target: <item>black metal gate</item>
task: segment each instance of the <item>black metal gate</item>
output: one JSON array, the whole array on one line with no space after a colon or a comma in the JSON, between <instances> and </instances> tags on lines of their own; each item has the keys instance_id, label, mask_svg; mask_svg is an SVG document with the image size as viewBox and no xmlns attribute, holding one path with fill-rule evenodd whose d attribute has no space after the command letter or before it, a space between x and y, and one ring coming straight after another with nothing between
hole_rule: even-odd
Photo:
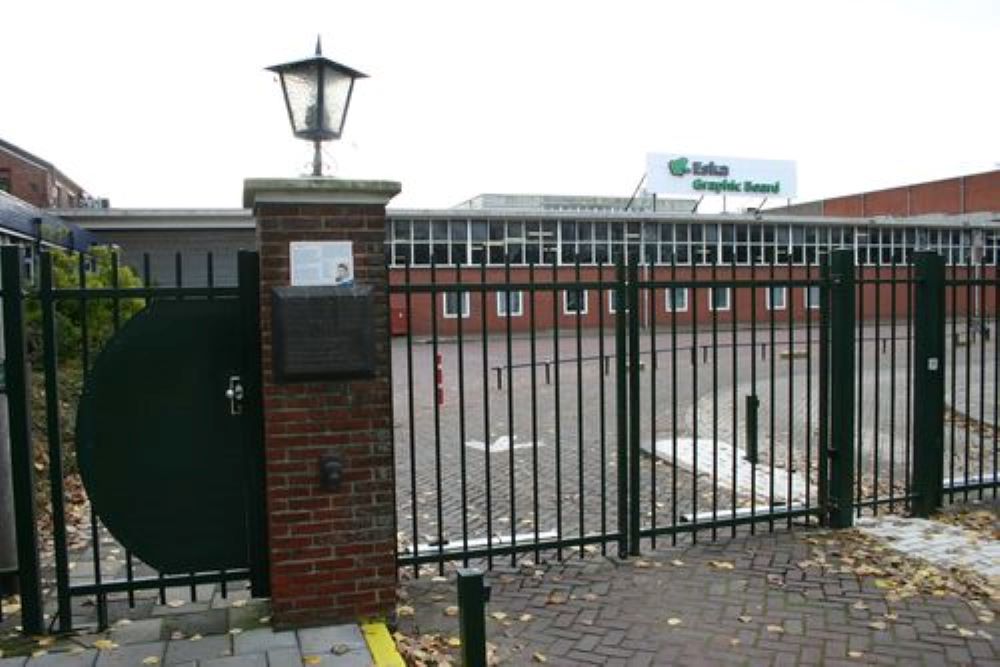
<instances>
[{"instance_id":1,"label":"black metal gate","mask_svg":"<svg viewBox=\"0 0 1000 667\"><path fill-rule=\"evenodd\" d=\"M224 596L231 581L249 580L254 596L267 594L259 344L258 254L240 252L238 287L215 286L212 255L207 256L207 285L196 287L182 285L182 257L176 257L176 283L172 286L152 285L148 256L143 263L143 280L119 266L118 254L58 256L42 252L38 289L22 284L24 257L20 247L4 247L2 253L6 385L17 518L18 564L24 630L35 633L43 631L42 571L53 572L56 596L53 621L61 632L72 629L76 597L94 598L98 627L107 627L109 600L132 607L143 591L153 592L164 605L171 587L186 587L195 601L201 584L218 583ZM78 469L85 493L89 528L67 522L68 473ZM32 419L44 411L47 462L39 463L33 446ZM35 469L48 467L48 502L40 504ZM72 374L79 375L79 397L62 395ZM39 531L38 508L51 516L50 530ZM51 540L52 562L42 562L38 548ZM70 557L90 562L90 576L75 569ZM75 433L64 428L74 405L78 408ZM108 559L124 563L121 572L108 573ZM99 275L111 278L98 285L88 284ZM42 392L32 386L32 376L44 383Z\"/></svg>"},{"instance_id":2,"label":"black metal gate","mask_svg":"<svg viewBox=\"0 0 1000 667\"><path fill-rule=\"evenodd\" d=\"M972 328L971 295L979 290L980 321L996 322L997 275L976 278L958 268L947 283L924 265L942 260L932 253L915 254L917 264L855 265L855 250L838 250L813 262L756 265L640 266L633 256L613 266L547 265L406 268L389 292L404 320L394 346L399 562L419 576L425 567L442 573L448 561L542 559L592 551L637 555L646 547L819 523L843 528L863 512L926 510L922 501L946 488L997 493L996 428L969 456L971 441L952 440L952 451L945 455L937 427L915 421L946 413L946 398L930 369L952 369L951 404L962 387L939 341L944 326ZM1000 355L987 334L976 343L982 364L966 364L966 401L974 391L973 373L986 377ZM926 460L964 460L973 485L927 473ZM998 396L995 383L977 404L981 413ZM947 285L952 287L946 310L942 298Z\"/></svg>"}]
</instances>

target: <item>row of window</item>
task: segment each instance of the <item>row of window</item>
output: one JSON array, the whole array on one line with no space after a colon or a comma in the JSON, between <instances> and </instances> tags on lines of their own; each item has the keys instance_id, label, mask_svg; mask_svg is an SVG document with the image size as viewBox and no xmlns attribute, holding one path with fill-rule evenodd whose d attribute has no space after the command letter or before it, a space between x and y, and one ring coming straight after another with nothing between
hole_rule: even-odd
<instances>
[{"instance_id":1,"label":"row of window","mask_svg":"<svg viewBox=\"0 0 1000 667\"><path fill-rule=\"evenodd\" d=\"M447 292L442 295L443 316L449 319L470 317L470 292ZM521 317L524 313L524 297L521 291L495 293L496 313L498 317ZM589 291L585 289L562 290L562 314L567 315L586 315L589 310ZM688 288L670 288L665 290L665 312L686 312L688 308ZM730 288L706 288L706 304L709 311L730 311ZM771 287L764 290L765 295L764 304L767 310L785 310L788 302L788 287ZM802 289L804 307L817 310L820 304L820 287L814 286ZM617 291L609 290L604 300L611 315L617 313Z\"/></svg>"},{"instance_id":2,"label":"row of window","mask_svg":"<svg viewBox=\"0 0 1000 667\"><path fill-rule=\"evenodd\" d=\"M643 222L456 220L422 220L394 219L389 223L390 263L396 266L446 265L515 264L612 264L624 257L649 265L683 265L818 264L820 254L836 248L854 248L858 264L905 264L914 250L936 250L944 255L948 264L997 263L1000 232L985 232L966 229L927 229L908 227L836 227L757 223L752 224Z\"/></svg>"}]
</instances>

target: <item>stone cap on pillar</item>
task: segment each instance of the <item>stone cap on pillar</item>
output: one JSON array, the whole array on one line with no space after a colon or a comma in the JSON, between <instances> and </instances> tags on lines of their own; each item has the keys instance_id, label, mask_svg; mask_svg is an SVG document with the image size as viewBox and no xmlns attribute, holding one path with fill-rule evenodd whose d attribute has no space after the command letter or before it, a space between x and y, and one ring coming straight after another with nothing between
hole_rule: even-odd
<instances>
[{"instance_id":1,"label":"stone cap on pillar","mask_svg":"<svg viewBox=\"0 0 1000 667\"><path fill-rule=\"evenodd\" d=\"M322 177L303 177L301 178L261 178L245 179L244 184L243 204L245 208L253 209L259 204L330 204L385 205L401 191L401 183L392 181L357 180Z\"/></svg>"}]
</instances>

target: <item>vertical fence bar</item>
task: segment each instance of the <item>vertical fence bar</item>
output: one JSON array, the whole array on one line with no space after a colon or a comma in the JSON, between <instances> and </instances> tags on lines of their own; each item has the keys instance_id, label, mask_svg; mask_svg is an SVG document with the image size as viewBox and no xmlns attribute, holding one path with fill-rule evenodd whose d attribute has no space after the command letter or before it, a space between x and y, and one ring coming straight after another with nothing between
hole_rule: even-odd
<instances>
[{"instance_id":1,"label":"vertical fence bar","mask_svg":"<svg viewBox=\"0 0 1000 667\"><path fill-rule=\"evenodd\" d=\"M510 523L511 567L516 566L517 554L517 531L515 465L515 449L514 445L515 431L514 421L513 376L512 335L512 319L509 315L509 310L511 303L510 285L511 281L510 264L510 252L504 256L504 290L502 294L506 301L508 312L505 325L507 376L507 417L508 439ZM495 296L500 297L499 291Z\"/></svg>"},{"instance_id":2,"label":"vertical fence bar","mask_svg":"<svg viewBox=\"0 0 1000 667\"><path fill-rule=\"evenodd\" d=\"M958 300L957 281L957 262L953 261L951 266L950 313L951 326L950 395L951 400L949 425L950 437L949 460L949 484L948 493L950 502L954 502L954 496L956 449L956 426L957 418L956 407L958 330L957 329ZM918 445L915 438L914 448L915 452ZM918 486L917 493L922 492ZM920 325L917 319L918 331ZM919 401L914 403L919 406Z\"/></svg>"},{"instance_id":3,"label":"vertical fence bar","mask_svg":"<svg viewBox=\"0 0 1000 667\"><path fill-rule=\"evenodd\" d=\"M830 355L830 409L831 431L829 453L831 500L830 525L835 528L847 528L853 525L854 462L855 354L855 284L853 251L836 250L832 253L830 271L831 286L830 293L831 346Z\"/></svg>"},{"instance_id":4,"label":"vertical fence bar","mask_svg":"<svg viewBox=\"0 0 1000 667\"><path fill-rule=\"evenodd\" d=\"M793 490L794 448L795 443L794 430L794 406L795 402L794 383L794 365L795 355L794 332L794 289L790 284L793 279L793 256L790 252L787 264L787 276L790 283L784 287L785 299L785 311L787 323L788 357L788 392L787 396L788 406L788 438L786 454L786 486L785 509L792 510ZM793 517L789 511L786 524L789 531L792 527Z\"/></svg>"},{"instance_id":5,"label":"vertical fence bar","mask_svg":"<svg viewBox=\"0 0 1000 667\"><path fill-rule=\"evenodd\" d=\"M650 526L652 530L651 543L651 548L656 549L657 507L657 469L658 458L656 448L657 414L656 391L656 377L658 366L658 362L656 338L656 320L657 312L655 300L656 289L649 285L647 289L647 302L649 322L650 358L650 463L649 471L650 477ZM655 283L655 265L649 265L648 270L653 273L647 275L650 282Z\"/></svg>"},{"instance_id":6,"label":"vertical fence bar","mask_svg":"<svg viewBox=\"0 0 1000 667\"><path fill-rule=\"evenodd\" d=\"M583 383L582 372L583 368L582 331L583 312L578 309L575 322L576 366L576 374L577 384L576 388L577 404L577 442L578 446L577 459L578 483L578 516L579 536L581 540L579 547L579 554L582 559L585 553L582 539L585 535L585 498L584 475L584 427L583 412L584 408L583 395ZM575 282L579 285L581 280L580 256L578 252L575 257L574 270Z\"/></svg>"},{"instance_id":7,"label":"vertical fence bar","mask_svg":"<svg viewBox=\"0 0 1000 667\"><path fill-rule=\"evenodd\" d=\"M419 577L419 566L416 560L419 554L418 500L416 471L417 467L415 422L413 348L413 317L410 257L408 253L404 268L404 275L406 322L406 355L407 377L407 402L410 474L411 515L411 540L414 559L413 570L414 577ZM486 366L484 361L484 379Z\"/></svg>"},{"instance_id":8,"label":"vertical fence bar","mask_svg":"<svg viewBox=\"0 0 1000 667\"><path fill-rule=\"evenodd\" d=\"M533 260L529 265L529 299L530 303L529 320L529 335L531 370L531 393L532 473L532 516L535 547L534 552L535 563L539 563L541 558L539 546L540 535L539 478L538 439L537 371L536 310L535 265ZM601 408L603 416L603 404Z\"/></svg>"},{"instance_id":9,"label":"vertical fence bar","mask_svg":"<svg viewBox=\"0 0 1000 667\"><path fill-rule=\"evenodd\" d=\"M820 317L818 337L819 352L818 413L819 427L817 496L820 507L820 523L824 526L828 525L830 516L828 467L830 442L829 405L829 383L830 363L829 336L830 318L829 253L821 256L820 269Z\"/></svg>"},{"instance_id":10,"label":"vertical fence bar","mask_svg":"<svg viewBox=\"0 0 1000 667\"><path fill-rule=\"evenodd\" d=\"M965 379L965 397L963 413L964 433L963 501L968 503L969 495L969 480L971 437L970 429L972 416L971 407L971 396L972 392L971 379L971 352L974 336L972 328L973 284L970 268L970 263L966 263L966 267L963 273L965 285ZM953 404L958 402L953 399ZM954 478L951 484L954 485Z\"/></svg>"},{"instance_id":11,"label":"vertical fence bar","mask_svg":"<svg viewBox=\"0 0 1000 667\"><path fill-rule=\"evenodd\" d=\"M677 315L678 305L676 287L672 287L667 290L670 307L670 330L671 374L670 378L671 390L671 527L676 529L671 531L671 545L676 546L677 542L678 504L678 468L677 461L678 439L678 432L677 365ZM676 252L671 252L671 284L676 284Z\"/></svg>"},{"instance_id":12,"label":"vertical fence bar","mask_svg":"<svg viewBox=\"0 0 1000 667\"><path fill-rule=\"evenodd\" d=\"M22 628L26 634L41 634L44 630L44 625L40 565L34 495L35 484L33 446L31 437L30 388L30 374L28 369L22 284L23 253L21 247L12 245L0 249L2 262L3 324L6 356L5 363L10 440L13 495L14 499Z\"/></svg>"},{"instance_id":13,"label":"vertical fence bar","mask_svg":"<svg viewBox=\"0 0 1000 667\"><path fill-rule=\"evenodd\" d=\"M49 475L53 524L53 544L55 556L59 628L61 632L69 632L72 626L65 514L65 502L63 460L58 382L58 363L55 318L55 302L53 296L53 280L52 257L48 251L40 254L41 266L39 297L42 313L46 424L49 449Z\"/></svg>"},{"instance_id":14,"label":"vertical fence bar","mask_svg":"<svg viewBox=\"0 0 1000 667\"><path fill-rule=\"evenodd\" d=\"M755 246L750 248L750 362L751 394L754 398L755 406L760 404L757 398L757 295L756 278L757 272ZM747 443L748 448L753 447L753 458L750 469L750 535L756 534L757 446L757 413L754 412L754 437L752 442ZM746 418L750 419L749 412Z\"/></svg>"},{"instance_id":15,"label":"vertical fence bar","mask_svg":"<svg viewBox=\"0 0 1000 667\"><path fill-rule=\"evenodd\" d=\"M605 305L604 270L603 259L599 259L598 264L598 331L598 359L599 363L598 372L599 391L600 469L600 490L601 500L600 517L601 533L602 537L607 536L607 478L606 441L605 382L605 370L606 357L605 352L604 311ZM607 555L607 540L602 538L601 549L602 557Z\"/></svg>"},{"instance_id":16,"label":"vertical fence bar","mask_svg":"<svg viewBox=\"0 0 1000 667\"><path fill-rule=\"evenodd\" d=\"M943 503L943 491L944 375L945 295L943 258L935 252L917 252L915 256L916 273L914 363L914 404L920 408L914 411L914 450L913 455L915 498L912 506L916 516L926 517Z\"/></svg>"},{"instance_id":17,"label":"vertical fence bar","mask_svg":"<svg viewBox=\"0 0 1000 667\"><path fill-rule=\"evenodd\" d=\"M896 460L896 369L897 321L898 317L897 310L897 264L895 254L891 265L890 286L890 307L891 317L890 342L891 346L890 359L890 393L889 416L890 423L889 454L889 513L895 511Z\"/></svg>"},{"instance_id":18,"label":"vertical fence bar","mask_svg":"<svg viewBox=\"0 0 1000 667\"><path fill-rule=\"evenodd\" d=\"M738 493L739 488L738 479L739 425L738 353L739 349L738 337L739 303L739 290L735 285L737 279L736 258L735 251L731 258L731 278L735 283L732 292L731 315L732 375L732 463L731 498L731 518L735 519L737 515ZM731 524L730 531L731 537L736 538L737 526L735 521ZM738 234L733 237L738 238ZM745 418L749 419L749 414Z\"/></svg>"},{"instance_id":19,"label":"vertical fence bar","mask_svg":"<svg viewBox=\"0 0 1000 667\"><path fill-rule=\"evenodd\" d=\"M718 309L713 307L711 314L712 368L712 488L711 492L712 504L711 513L712 519L711 538L713 542L717 539L718 504L718 494L719 474L718 463L719 459L718 418ZM713 252L711 270L711 280L713 285L717 285L717 255ZM731 302L732 294L726 287L727 297ZM698 400L696 395L693 400Z\"/></svg>"},{"instance_id":20,"label":"vertical fence bar","mask_svg":"<svg viewBox=\"0 0 1000 667\"><path fill-rule=\"evenodd\" d=\"M872 491L873 495L872 512L874 516L878 516L880 495L879 482L880 460L879 454L881 437L880 428L881 376L881 336L880 323L882 315L881 303L882 281L882 267L881 260L876 266L874 272L874 308L875 306L873 357L874 381L873 393L874 403L873 433L872 470ZM863 448L863 442L859 441L859 448Z\"/></svg>"},{"instance_id":21,"label":"vertical fence bar","mask_svg":"<svg viewBox=\"0 0 1000 667\"><path fill-rule=\"evenodd\" d=\"M484 442L484 473L486 486L485 493L486 502L487 554L488 569L493 568L492 494L491 453L492 435L490 418L488 333L487 302L487 265L489 248L484 245L480 265L481 304L480 315L481 335L483 407Z\"/></svg>"},{"instance_id":22,"label":"vertical fence bar","mask_svg":"<svg viewBox=\"0 0 1000 667\"><path fill-rule=\"evenodd\" d=\"M554 383L555 455L555 478L556 526L557 540L560 545L557 549L557 559L561 561L563 556L562 547L562 494L561 425L560 352L559 327L560 314L559 310L558 269L559 253L553 253L552 264L552 305L553 323L552 332L555 373ZM578 308L581 307L578 301Z\"/></svg>"},{"instance_id":23,"label":"vertical fence bar","mask_svg":"<svg viewBox=\"0 0 1000 667\"><path fill-rule=\"evenodd\" d=\"M260 324L260 266L258 253L254 251L240 251L237 256L238 284L243 334L244 406L243 425L245 450L247 454L248 542L251 592L254 597L267 597L270 593L268 542L268 526L265 489L266 469L264 438ZM223 595L227 593L223 579Z\"/></svg>"},{"instance_id":24,"label":"vertical fence bar","mask_svg":"<svg viewBox=\"0 0 1000 667\"><path fill-rule=\"evenodd\" d=\"M629 555L640 556L640 408L640 379L639 374L640 364L639 309L640 305L637 262L633 259L629 261L628 274L628 282L627 309L630 310L628 320L628 355L629 371L628 402L629 417L628 422L629 449L628 454L629 526ZM621 310L627 310L624 304Z\"/></svg>"},{"instance_id":25,"label":"vertical fence bar","mask_svg":"<svg viewBox=\"0 0 1000 667\"><path fill-rule=\"evenodd\" d=\"M436 392L429 392L432 401L433 411L434 455L435 468L434 472L436 509L438 569L440 575L444 575L444 547L443 504L442 494L443 484L441 446L441 423L440 406ZM436 261L432 254L430 267L431 301L431 316L432 338L431 353L432 367L436 367L439 350L438 311L437 307L438 295L442 294L447 302L447 292L437 290L438 284L436 277ZM461 292L456 292L457 316L461 318L464 313L464 305Z\"/></svg>"},{"instance_id":26,"label":"vertical fence bar","mask_svg":"<svg viewBox=\"0 0 1000 667\"><path fill-rule=\"evenodd\" d=\"M864 329L865 313L865 296L866 288L863 282L858 284L857 297L859 315L857 319L857 381L856 452L856 458L854 471L856 482L856 510L859 517L862 511L862 491L864 439L863 427L864 419L863 409L864 401L864 365L865 333ZM859 263L860 277L863 281L865 274L864 265ZM834 447L839 447L835 440ZM832 363L837 364L836 359Z\"/></svg>"},{"instance_id":27,"label":"vertical fence bar","mask_svg":"<svg viewBox=\"0 0 1000 667\"><path fill-rule=\"evenodd\" d=\"M626 312L627 296L623 258L619 259L616 268L615 301L617 306L615 310L615 337L617 434L616 438L617 452L617 505L619 544L619 556L623 558L627 557L629 544L628 536L629 528L628 496L628 418L627 405L628 397L626 357L627 349Z\"/></svg>"},{"instance_id":28,"label":"vertical fence bar","mask_svg":"<svg viewBox=\"0 0 1000 667\"><path fill-rule=\"evenodd\" d=\"M776 427L776 395L775 391L776 369L775 310L774 298L775 267L776 256L772 255L770 263L769 280L766 296L769 316L768 321L768 331L770 356L769 365L769 440L768 469L768 531L773 533L774 527L775 494L776 468L776 445L775 441Z\"/></svg>"},{"instance_id":29,"label":"vertical fence bar","mask_svg":"<svg viewBox=\"0 0 1000 667\"><path fill-rule=\"evenodd\" d=\"M463 317L458 317L457 322L457 345L459 420L459 438L458 442L460 465L460 484L462 525L463 566L468 567L468 511L466 441L465 397L465 374ZM455 265L455 284L462 284L461 263L457 261ZM471 317L471 294L470 297L470 313Z\"/></svg>"}]
</instances>

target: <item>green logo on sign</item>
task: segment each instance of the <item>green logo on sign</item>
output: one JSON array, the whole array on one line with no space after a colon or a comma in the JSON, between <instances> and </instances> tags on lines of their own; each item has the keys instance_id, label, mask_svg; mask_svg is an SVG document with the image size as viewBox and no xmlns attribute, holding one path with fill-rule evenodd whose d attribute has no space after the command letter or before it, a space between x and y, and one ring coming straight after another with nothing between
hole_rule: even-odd
<instances>
[{"instance_id":1,"label":"green logo on sign","mask_svg":"<svg viewBox=\"0 0 1000 667\"><path fill-rule=\"evenodd\" d=\"M685 156L668 161L668 168L671 175L680 177L691 172L691 170L688 165L688 160Z\"/></svg>"}]
</instances>

